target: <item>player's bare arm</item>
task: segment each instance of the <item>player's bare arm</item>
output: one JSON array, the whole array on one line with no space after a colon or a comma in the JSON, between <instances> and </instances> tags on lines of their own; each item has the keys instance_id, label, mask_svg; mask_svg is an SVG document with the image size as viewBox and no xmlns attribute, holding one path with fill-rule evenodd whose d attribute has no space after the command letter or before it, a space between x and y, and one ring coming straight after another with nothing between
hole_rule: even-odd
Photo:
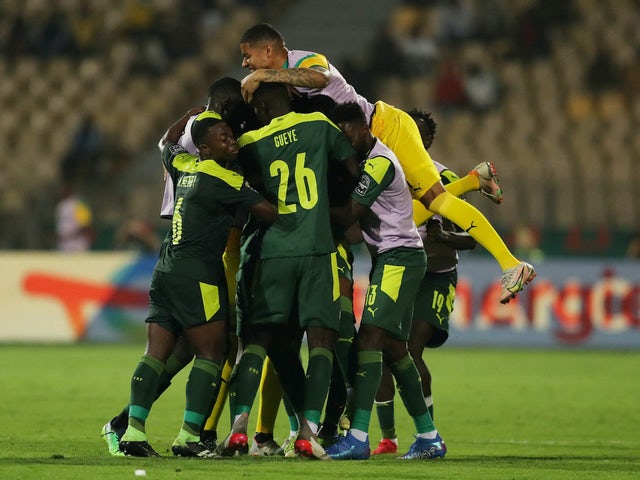
<instances>
[{"instance_id":1,"label":"player's bare arm","mask_svg":"<svg viewBox=\"0 0 640 480\"><path fill-rule=\"evenodd\" d=\"M252 96L255 91L262 82L274 82L285 83L296 87L313 88L321 89L326 87L330 79L330 73L327 69L320 67L315 67L311 68L264 69L259 69L255 70L244 78L241 83L243 96L247 102L251 101Z\"/></svg>"},{"instance_id":2,"label":"player's bare arm","mask_svg":"<svg viewBox=\"0 0 640 480\"><path fill-rule=\"evenodd\" d=\"M177 143L183 133L187 123L192 116L197 115L205 110L205 106L199 106L201 107L196 107L189 110L173 124L170 126L163 136L158 145L161 147L169 143Z\"/></svg>"}]
</instances>

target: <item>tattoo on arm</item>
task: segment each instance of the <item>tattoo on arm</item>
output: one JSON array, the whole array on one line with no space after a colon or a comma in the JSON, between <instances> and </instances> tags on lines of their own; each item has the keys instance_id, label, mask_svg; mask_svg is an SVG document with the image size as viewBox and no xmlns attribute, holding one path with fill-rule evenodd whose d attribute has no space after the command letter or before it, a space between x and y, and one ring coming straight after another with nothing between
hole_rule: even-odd
<instances>
[{"instance_id":1,"label":"tattoo on arm","mask_svg":"<svg viewBox=\"0 0 640 480\"><path fill-rule=\"evenodd\" d=\"M328 83L328 71L323 71L311 68L288 68L286 69L270 69L265 72L265 77L264 81L271 82L280 82L289 84L295 86L309 88L324 88Z\"/></svg>"}]
</instances>

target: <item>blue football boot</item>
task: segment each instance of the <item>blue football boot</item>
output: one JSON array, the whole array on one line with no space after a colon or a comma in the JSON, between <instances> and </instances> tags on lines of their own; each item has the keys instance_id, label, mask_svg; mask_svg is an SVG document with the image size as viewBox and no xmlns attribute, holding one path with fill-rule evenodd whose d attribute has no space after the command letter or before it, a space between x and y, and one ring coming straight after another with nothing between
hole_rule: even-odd
<instances>
[{"instance_id":1,"label":"blue football boot","mask_svg":"<svg viewBox=\"0 0 640 480\"><path fill-rule=\"evenodd\" d=\"M431 459L444 458L447 451L446 443L442 439L438 433L435 439L429 439L417 437L415 442L410 447L407 453L399 458L404 460L421 459L426 460Z\"/></svg>"},{"instance_id":2,"label":"blue football boot","mask_svg":"<svg viewBox=\"0 0 640 480\"><path fill-rule=\"evenodd\" d=\"M367 460L370 456L370 449L368 441L360 441L354 437L350 432L348 434L332 445L326 450L327 454L334 460Z\"/></svg>"}]
</instances>

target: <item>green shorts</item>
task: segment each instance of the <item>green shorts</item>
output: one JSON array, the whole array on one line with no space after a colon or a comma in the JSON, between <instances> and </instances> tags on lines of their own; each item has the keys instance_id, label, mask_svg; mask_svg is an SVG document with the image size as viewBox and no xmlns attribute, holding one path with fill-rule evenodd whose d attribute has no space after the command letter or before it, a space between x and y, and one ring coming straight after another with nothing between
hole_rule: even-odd
<instances>
[{"instance_id":1,"label":"green shorts","mask_svg":"<svg viewBox=\"0 0 640 480\"><path fill-rule=\"evenodd\" d=\"M364 307L360 324L367 324L376 326L385 330L395 339L403 341L408 341L411 326L414 302L418 288L426 270L426 257L423 249L406 248L402 247L385 252L373 259L370 277L370 283L366 294Z\"/></svg>"},{"instance_id":2,"label":"green shorts","mask_svg":"<svg viewBox=\"0 0 640 480\"><path fill-rule=\"evenodd\" d=\"M414 306L413 320L426 322L434 327L434 333L432 337L425 346L429 348L436 348L444 344L448 338L449 322L450 315L454 307L455 291L457 283L457 270L441 273L434 273L430 272L426 273L421 282Z\"/></svg>"},{"instance_id":3,"label":"green shorts","mask_svg":"<svg viewBox=\"0 0 640 480\"><path fill-rule=\"evenodd\" d=\"M301 328L320 327L338 330L340 314L338 272L335 252L326 255L295 257L271 258L260 260L254 273L251 301L251 314L247 321L251 326L264 325L286 325L292 317L298 316L298 323ZM248 318L243 318L238 320L238 330L240 333L244 327L239 324Z\"/></svg>"},{"instance_id":4,"label":"green shorts","mask_svg":"<svg viewBox=\"0 0 640 480\"><path fill-rule=\"evenodd\" d=\"M152 276L150 292L149 312L146 322L159 324L168 330L177 334L183 330L212 321L227 321L229 313L227 287L223 272L221 272L221 278L217 279L216 284L200 282L194 279L162 272L154 271Z\"/></svg>"},{"instance_id":5,"label":"green shorts","mask_svg":"<svg viewBox=\"0 0 640 480\"><path fill-rule=\"evenodd\" d=\"M255 280L254 275L257 263L259 262L260 250L264 233L262 230L255 229L242 238L241 243L239 268L236 277L236 321L240 322L245 318L250 316L252 289Z\"/></svg>"}]
</instances>

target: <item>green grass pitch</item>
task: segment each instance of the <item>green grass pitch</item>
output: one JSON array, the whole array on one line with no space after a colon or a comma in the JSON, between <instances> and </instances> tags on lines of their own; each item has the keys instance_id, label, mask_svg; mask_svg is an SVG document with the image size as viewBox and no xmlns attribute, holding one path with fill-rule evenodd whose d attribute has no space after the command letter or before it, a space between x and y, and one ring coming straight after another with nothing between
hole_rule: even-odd
<instances>
[{"instance_id":1,"label":"green grass pitch","mask_svg":"<svg viewBox=\"0 0 640 480\"><path fill-rule=\"evenodd\" d=\"M226 460L173 459L168 450L181 422L186 375L183 371L153 409L147 425L150 443L165 457L160 459L116 458L109 456L99 433L102 425L127 402L130 376L144 347L101 345L47 346L0 345L0 479L135 479L134 470L145 469L147 479L243 479L260 480L304 478L405 479L640 479L640 352L561 350L463 349L446 347L425 354L434 378L435 421L450 450L444 461L405 462L388 455L363 462L325 462L297 459L238 457ZM396 397L401 453L411 444L412 424ZM289 430L284 415L279 416L275 437L281 442ZM370 434L373 447L380 437L375 413ZM226 435L229 425L227 412L221 421L220 434ZM255 408L250 427L255 426Z\"/></svg>"}]
</instances>

